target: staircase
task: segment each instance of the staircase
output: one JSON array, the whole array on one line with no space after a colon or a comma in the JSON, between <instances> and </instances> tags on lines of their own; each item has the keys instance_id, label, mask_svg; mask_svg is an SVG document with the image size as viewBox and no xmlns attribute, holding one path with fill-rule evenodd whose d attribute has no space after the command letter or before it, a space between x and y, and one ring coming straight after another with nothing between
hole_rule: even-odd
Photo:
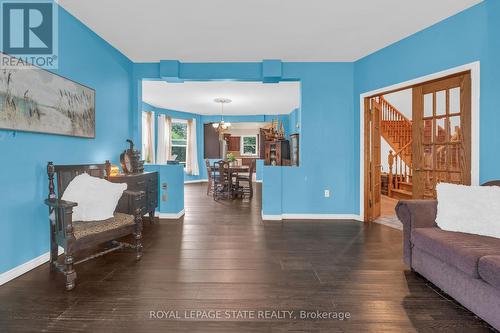
<instances>
[{"instance_id":1,"label":"staircase","mask_svg":"<svg viewBox=\"0 0 500 333\"><path fill-rule=\"evenodd\" d=\"M399 199L408 199L412 198L412 127L412 122L407 118L397 109L381 96L371 99L376 112L380 112L381 125L380 130L381 135L388 143L392 149L389 154L388 159L389 168L388 185L388 196Z\"/></svg>"}]
</instances>

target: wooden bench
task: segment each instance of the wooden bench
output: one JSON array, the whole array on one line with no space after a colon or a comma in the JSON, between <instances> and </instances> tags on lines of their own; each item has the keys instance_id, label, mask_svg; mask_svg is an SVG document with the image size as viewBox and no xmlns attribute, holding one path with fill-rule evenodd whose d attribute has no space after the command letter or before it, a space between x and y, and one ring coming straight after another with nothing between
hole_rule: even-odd
<instances>
[{"instance_id":1,"label":"wooden bench","mask_svg":"<svg viewBox=\"0 0 500 333\"><path fill-rule=\"evenodd\" d=\"M144 196L144 192L126 190L120 199L113 218L102 221L72 221L73 207L77 206L77 203L61 200L62 195L68 185L76 176L85 172L94 177L106 178L105 164L75 165L55 165L49 161L47 168L49 183L49 195L45 202L49 209L50 233L50 265L51 271L58 271L64 274L66 278L66 287L68 291L74 289L77 276L73 266L116 250L126 247L134 249L136 260L140 260L142 256L142 215L140 203ZM79 251L96 246L109 241L112 247L75 262L75 254ZM117 239L131 234L134 236L134 244L115 241ZM58 263L58 245L64 249L64 260L62 264ZM57 193L54 182L56 177L57 187Z\"/></svg>"}]
</instances>

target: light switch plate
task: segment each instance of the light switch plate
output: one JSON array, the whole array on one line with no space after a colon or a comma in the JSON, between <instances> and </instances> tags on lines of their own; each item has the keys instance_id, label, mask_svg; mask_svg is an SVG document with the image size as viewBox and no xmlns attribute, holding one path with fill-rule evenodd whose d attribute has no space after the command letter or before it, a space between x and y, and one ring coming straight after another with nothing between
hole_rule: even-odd
<instances>
[{"instance_id":1,"label":"light switch plate","mask_svg":"<svg viewBox=\"0 0 500 333\"><path fill-rule=\"evenodd\" d=\"M330 196L330 190L326 189L328 190L324 190L324 196L325 198L329 198Z\"/></svg>"}]
</instances>

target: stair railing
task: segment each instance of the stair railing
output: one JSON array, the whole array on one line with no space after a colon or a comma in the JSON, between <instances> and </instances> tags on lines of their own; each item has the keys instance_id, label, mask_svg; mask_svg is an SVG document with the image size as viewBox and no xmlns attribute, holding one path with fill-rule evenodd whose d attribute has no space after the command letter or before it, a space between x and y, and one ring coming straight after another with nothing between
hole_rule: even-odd
<instances>
[{"instance_id":1,"label":"stair railing","mask_svg":"<svg viewBox=\"0 0 500 333\"><path fill-rule=\"evenodd\" d=\"M400 147L405 146L412 138L412 122L407 118L396 108L381 96L378 99L378 104L381 109L381 122L382 130L386 132L391 137L396 139Z\"/></svg>"},{"instance_id":2,"label":"stair railing","mask_svg":"<svg viewBox=\"0 0 500 333\"><path fill-rule=\"evenodd\" d=\"M411 183L412 173L411 146L413 141L411 138L410 141L395 153L391 150L389 151L388 162L389 167L388 182L388 196L391 196L393 189L400 189L403 182L407 183Z\"/></svg>"}]
</instances>

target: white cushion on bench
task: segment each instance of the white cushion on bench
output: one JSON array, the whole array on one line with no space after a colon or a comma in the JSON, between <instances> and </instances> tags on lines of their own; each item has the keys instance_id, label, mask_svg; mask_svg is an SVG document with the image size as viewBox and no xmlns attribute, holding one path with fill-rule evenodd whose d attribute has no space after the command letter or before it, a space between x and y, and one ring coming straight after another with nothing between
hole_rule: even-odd
<instances>
[{"instance_id":1,"label":"white cushion on bench","mask_svg":"<svg viewBox=\"0 0 500 333\"><path fill-rule=\"evenodd\" d=\"M73 221L99 221L112 218L119 200L123 193L127 188L127 184L123 183L112 183L104 179L93 177L85 173L75 177L68 185L62 196L62 200L75 202L79 205L73 208Z\"/></svg>"}]
</instances>

